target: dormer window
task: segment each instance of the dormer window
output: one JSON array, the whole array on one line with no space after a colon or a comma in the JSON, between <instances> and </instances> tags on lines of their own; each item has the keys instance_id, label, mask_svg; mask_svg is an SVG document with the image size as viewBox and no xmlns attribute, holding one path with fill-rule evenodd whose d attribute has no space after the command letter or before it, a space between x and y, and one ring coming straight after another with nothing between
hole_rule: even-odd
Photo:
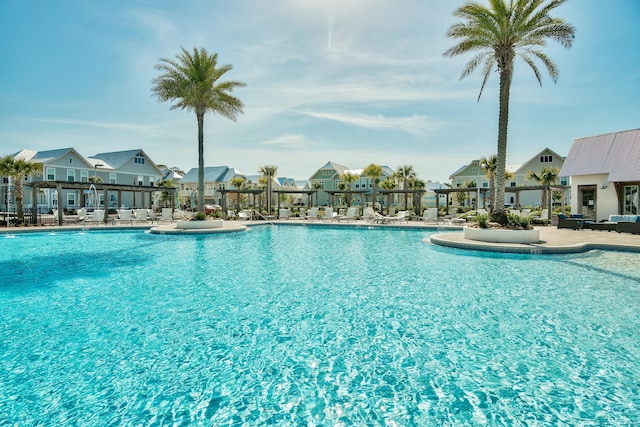
<instances>
[{"instance_id":1,"label":"dormer window","mask_svg":"<svg viewBox=\"0 0 640 427\"><path fill-rule=\"evenodd\" d=\"M137 153L134 159L134 163L139 164L145 164L145 160L144 156L141 153Z\"/></svg>"},{"instance_id":2,"label":"dormer window","mask_svg":"<svg viewBox=\"0 0 640 427\"><path fill-rule=\"evenodd\" d=\"M73 162L73 158L70 157L69 160L69 164L72 164Z\"/></svg>"}]
</instances>

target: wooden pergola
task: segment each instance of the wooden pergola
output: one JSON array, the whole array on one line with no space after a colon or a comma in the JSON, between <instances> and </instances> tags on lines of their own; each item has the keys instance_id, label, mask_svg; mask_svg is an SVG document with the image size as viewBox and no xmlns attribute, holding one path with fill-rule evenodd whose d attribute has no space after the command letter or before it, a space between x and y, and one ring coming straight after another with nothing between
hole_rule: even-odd
<instances>
[{"instance_id":1,"label":"wooden pergola","mask_svg":"<svg viewBox=\"0 0 640 427\"><path fill-rule=\"evenodd\" d=\"M313 194L317 193L318 190L314 189L278 189L272 191L278 194L277 201L278 199L277 208L279 213L280 207L280 194L307 194L307 207L310 208L312 204L312 198Z\"/></svg>"},{"instance_id":2,"label":"wooden pergola","mask_svg":"<svg viewBox=\"0 0 640 427\"><path fill-rule=\"evenodd\" d=\"M548 193L547 200L547 206L543 208L547 208L550 216L551 214L553 201L552 198L552 191L560 191L564 194L561 198L562 207L564 210L565 202L564 193L572 187L565 185L539 185L536 186L505 187L505 193L515 193L515 205L519 206L520 193L523 191L545 191ZM470 188L456 188L436 189L432 190L437 194L436 198L437 208L440 209L439 200L439 194L446 194L446 202L445 206L449 207L449 195L452 193L464 192L469 193L477 193L479 189L483 197L483 208L486 208L486 194L490 190L487 188L468 187Z\"/></svg>"},{"instance_id":3,"label":"wooden pergola","mask_svg":"<svg viewBox=\"0 0 640 427\"><path fill-rule=\"evenodd\" d=\"M253 207L255 208L256 205L255 200L256 195L258 195L266 191L265 189L220 189L216 191L218 191L223 195L222 199L221 203L222 203L221 207L223 212L222 214L224 219L228 218L227 217L227 202L226 204L227 199L226 195L227 193L244 194L253 195Z\"/></svg>"},{"instance_id":4,"label":"wooden pergola","mask_svg":"<svg viewBox=\"0 0 640 427\"><path fill-rule=\"evenodd\" d=\"M38 190L45 189L55 189L57 193L57 199L59 203L62 198L62 190L76 190L80 191L80 206L84 206L85 202L85 191L90 189L92 185L98 193L102 191L105 208L107 208L108 192L117 192L117 206L121 206L121 196L122 192L130 192L134 193L134 208L136 205L136 193L141 193L140 203L144 205L145 197L148 193L149 206L152 201L151 195L155 192L171 192L172 204L173 207L176 189L154 186L132 185L104 183L73 182L65 181L39 181L26 184L24 185L32 188L31 195L32 206L37 206L37 196ZM37 209L31 209L32 223L37 223ZM63 214L63 210L58 208L58 224L62 224ZM106 214L104 222L109 221Z\"/></svg>"}]
</instances>

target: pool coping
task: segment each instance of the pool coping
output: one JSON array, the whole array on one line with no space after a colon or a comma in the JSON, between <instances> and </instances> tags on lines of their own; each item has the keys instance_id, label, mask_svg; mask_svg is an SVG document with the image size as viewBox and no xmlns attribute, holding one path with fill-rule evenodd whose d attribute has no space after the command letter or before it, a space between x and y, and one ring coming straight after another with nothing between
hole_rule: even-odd
<instances>
[{"instance_id":1,"label":"pool coping","mask_svg":"<svg viewBox=\"0 0 640 427\"><path fill-rule=\"evenodd\" d=\"M290 220L256 221L225 221L222 228L199 230L178 230L174 223L164 224L106 225L95 225L91 226L81 225L16 227L0 228L0 234L79 231L145 230L153 234L178 235L193 235L215 234L246 231L254 227L274 225L338 228L421 230L437 233L423 239L424 242L439 246L468 250L509 253L530 254L565 254L586 252L592 250L607 250L633 252L640 252L640 235L594 230L570 230L547 226L536 227L540 232L540 242L529 244L497 243L482 242L465 239L462 232L463 227L450 225L427 225L423 223L375 224L361 220L353 222L296 221Z\"/></svg>"}]
</instances>

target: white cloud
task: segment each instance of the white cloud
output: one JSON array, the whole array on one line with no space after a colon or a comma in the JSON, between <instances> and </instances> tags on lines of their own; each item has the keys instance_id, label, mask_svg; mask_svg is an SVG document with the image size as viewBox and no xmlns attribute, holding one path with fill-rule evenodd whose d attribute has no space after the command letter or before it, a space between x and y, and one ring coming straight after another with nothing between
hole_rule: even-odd
<instances>
[{"instance_id":1,"label":"white cloud","mask_svg":"<svg viewBox=\"0 0 640 427\"><path fill-rule=\"evenodd\" d=\"M285 134L263 142L262 144L268 146L286 148L303 148L309 144L309 140L305 135L299 134Z\"/></svg>"},{"instance_id":2,"label":"white cloud","mask_svg":"<svg viewBox=\"0 0 640 427\"><path fill-rule=\"evenodd\" d=\"M307 111L301 113L316 118L335 121L355 126L377 130L390 130L401 131L416 135L422 135L439 128L443 124L427 116L414 114L410 116L402 117L386 117L383 115L351 114L329 113Z\"/></svg>"}]
</instances>

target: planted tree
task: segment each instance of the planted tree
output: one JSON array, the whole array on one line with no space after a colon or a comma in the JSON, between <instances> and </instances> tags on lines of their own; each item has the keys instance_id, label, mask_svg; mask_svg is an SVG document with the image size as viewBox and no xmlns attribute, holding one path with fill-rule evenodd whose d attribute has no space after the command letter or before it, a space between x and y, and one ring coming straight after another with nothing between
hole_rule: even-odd
<instances>
[{"instance_id":1,"label":"planted tree","mask_svg":"<svg viewBox=\"0 0 640 427\"><path fill-rule=\"evenodd\" d=\"M274 165L265 165L260 168L258 172L262 173L266 181L267 195L267 212L271 215L271 207L272 189L272 185L273 177L276 175L278 167Z\"/></svg>"},{"instance_id":2,"label":"planted tree","mask_svg":"<svg viewBox=\"0 0 640 427\"><path fill-rule=\"evenodd\" d=\"M14 195L16 203L16 209L17 223L21 225L24 221L24 212L23 208L24 192L23 180L31 176L41 175L43 166L41 163L30 162L20 159L15 159L11 156L5 156L0 161L0 175L12 178L14 185Z\"/></svg>"},{"instance_id":3,"label":"planted tree","mask_svg":"<svg viewBox=\"0 0 640 427\"><path fill-rule=\"evenodd\" d=\"M548 192L549 186L556 184L559 179L560 175L559 176L560 170L556 167L543 167L541 171L538 174L533 171L529 171L527 175L527 179L532 180L546 187L546 188L542 190L541 203L541 209L547 208Z\"/></svg>"},{"instance_id":4,"label":"planted tree","mask_svg":"<svg viewBox=\"0 0 640 427\"><path fill-rule=\"evenodd\" d=\"M489 8L475 2L470 2L454 11L454 15L463 21L451 26L447 36L459 40L459 44L445 51L444 56L455 56L470 53L476 54L466 65L460 78L466 77L482 64L483 79L478 100L492 71L497 68L499 76L499 106L496 181L497 190L495 200L504 200L505 180L510 93L516 56L520 57L532 70L537 80L541 85L541 75L536 62L541 62L546 68L553 81L557 81L558 73L555 63L539 48L546 47L548 40L556 41L566 48L570 48L574 39L575 28L562 19L550 16L551 11L567 1L563 0L489 0ZM507 223L504 204L494 205L491 219L502 224Z\"/></svg>"},{"instance_id":5,"label":"planted tree","mask_svg":"<svg viewBox=\"0 0 640 427\"><path fill-rule=\"evenodd\" d=\"M194 48L192 53L183 48L175 60L162 58L155 68L163 73L153 80L152 92L161 102L170 101L174 102L170 109L184 109L195 112L197 120L198 132L198 185L197 210L204 215L204 117L207 112L220 115L236 122L238 114L242 113L243 103L231 94L235 88L247 86L241 81L221 81L224 75L232 69L231 65L219 65L217 53L209 54L204 48L198 49Z\"/></svg>"},{"instance_id":6,"label":"planted tree","mask_svg":"<svg viewBox=\"0 0 640 427\"><path fill-rule=\"evenodd\" d=\"M382 174L382 167L378 165L372 163L364 169L365 170L361 173L365 176L371 178L372 182L372 196L371 198L374 211L376 208L376 189L377 183L379 179Z\"/></svg>"}]
</instances>

